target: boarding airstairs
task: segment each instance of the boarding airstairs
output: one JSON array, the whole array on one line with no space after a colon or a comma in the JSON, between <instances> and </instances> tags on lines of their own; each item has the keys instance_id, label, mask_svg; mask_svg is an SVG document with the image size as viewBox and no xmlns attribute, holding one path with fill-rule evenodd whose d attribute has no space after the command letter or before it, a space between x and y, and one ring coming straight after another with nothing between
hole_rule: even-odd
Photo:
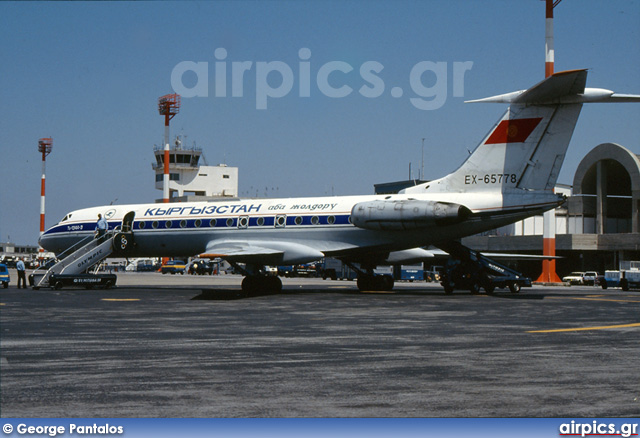
<instances>
[{"instance_id":1,"label":"boarding airstairs","mask_svg":"<svg viewBox=\"0 0 640 438\"><path fill-rule=\"evenodd\" d=\"M38 289L42 287L54 287L55 285L51 278L58 278L62 276L68 277L81 274L110 256L116 250L123 251L128 248L128 244L132 241L131 237L131 233L124 233L114 230L108 232L100 238L88 237L75 244L62 253L58 255L56 263L41 270L37 270L32 274L33 276L31 283L34 289Z\"/></svg>"},{"instance_id":2,"label":"boarding airstairs","mask_svg":"<svg viewBox=\"0 0 640 438\"><path fill-rule=\"evenodd\" d=\"M479 293L480 288L484 288L487 294L492 294L496 288L507 288L513 293L518 293L522 287L532 287L531 279L520 273L485 256L479 252L466 247L455 241L441 247L451 255L441 275L441 281L446 293L451 293L455 289L468 289L475 294Z\"/></svg>"}]
</instances>

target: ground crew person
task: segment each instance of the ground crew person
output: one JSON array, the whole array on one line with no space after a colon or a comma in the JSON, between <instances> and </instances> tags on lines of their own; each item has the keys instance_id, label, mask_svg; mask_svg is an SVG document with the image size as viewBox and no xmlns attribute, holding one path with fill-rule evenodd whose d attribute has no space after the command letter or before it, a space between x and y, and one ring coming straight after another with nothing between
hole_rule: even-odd
<instances>
[{"instance_id":1,"label":"ground crew person","mask_svg":"<svg viewBox=\"0 0 640 438\"><path fill-rule=\"evenodd\" d=\"M26 278L25 265L22 258L19 258L17 264L16 262L16 266L18 277L18 287L19 289L22 282L22 288L27 288L26 282Z\"/></svg>"}]
</instances>

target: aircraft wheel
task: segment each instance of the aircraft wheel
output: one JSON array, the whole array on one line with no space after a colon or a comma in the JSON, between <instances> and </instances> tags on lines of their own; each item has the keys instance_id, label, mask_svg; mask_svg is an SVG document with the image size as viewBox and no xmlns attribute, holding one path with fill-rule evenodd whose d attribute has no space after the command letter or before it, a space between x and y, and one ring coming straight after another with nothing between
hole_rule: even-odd
<instances>
[{"instance_id":1,"label":"aircraft wheel","mask_svg":"<svg viewBox=\"0 0 640 438\"><path fill-rule=\"evenodd\" d=\"M386 275L370 276L372 275L362 275L357 277L357 286L360 291L389 291L393 289L394 283L393 277Z\"/></svg>"},{"instance_id":2,"label":"aircraft wheel","mask_svg":"<svg viewBox=\"0 0 640 438\"><path fill-rule=\"evenodd\" d=\"M385 275L383 276L382 277L382 290L386 291L390 291L393 289L394 285L394 278L389 275Z\"/></svg>"},{"instance_id":3,"label":"aircraft wheel","mask_svg":"<svg viewBox=\"0 0 640 438\"><path fill-rule=\"evenodd\" d=\"M374 289L374 283L373 278L375 278L368 275L362 275L357 277L357 286L360 291L365 291Z\"/></svg>"},{"instance_id":4,"label":"aircraft wheel","mask_svg":"<svg viewBox=\"0 0 640 438\"><path fill-rule=\"evenodd\" d=\"M270 277L265 277L264 276L263 281L268 292L273 293L280 293L282 290L282 283L279 277L268 276Z\"/></svg>"},{"instance_id":5,"label":"aircraft wheel","mask_svg":"<svg viewBox=\"0 0 640 438\"><path fill-rule=\"evenodd\" d=\"M54 285L54 289L57 290L58 290L62 289L63 285L63 283L61 281L57 281Z\"/></svg>"},{"instance_id":6,"label":"aircraft wheel","mask_svg":"<svg viewBox=\"0 0 640 438\"><path fill-rule=\"evenodd\" d=\"M443 286L446 295L447 294L452 294L454 290L454 288L450 281L449 282L448 278L443 278L441 282L442 287Z\"/></svg>"},{"instance_id":7,"label":"aircraft wheel","mask_svg":"<svg viewBox=\"0 0 640 438\"><path fill-rule=\"evenodd\" d=\"M490 295L491 295L494 293L495 287L493 284L486 284L484 287L485 292Z\"/></svg>"},{"instance_id":8,"label":"aircraft wheel","mask_svg":"<svg viewBox=\"0 0 640 438\"><path fill-rule=\"evenodd\" d=\"M511 293L519 293L521 288L520 284L516 282L513 282L509 284L509 289Z\"/></svg>"},{"instance_id":9,"label":"aircraft wheel","mask_svg":"<svg viewBox=\"0 0 640 438\"><path fill-rule=\"evenodd\" d=\"M250 293L254 292L257 290L258 286L258 282L256 277L254 276L247 276L243 279L242 284L242 288L243 292Z\"/></svg>"},{"instance_id":10,"label":"aircraft wheel","mask_svg":"<svg viewBox=\"0 0 640 438\"><path fill-rule=\"evenodd\" d=\"M470 286L469 289L472 294L476 295L480 293L480 288L481 288L479 283L475 281L473 281Z\"/></svg>"}]
</instances>

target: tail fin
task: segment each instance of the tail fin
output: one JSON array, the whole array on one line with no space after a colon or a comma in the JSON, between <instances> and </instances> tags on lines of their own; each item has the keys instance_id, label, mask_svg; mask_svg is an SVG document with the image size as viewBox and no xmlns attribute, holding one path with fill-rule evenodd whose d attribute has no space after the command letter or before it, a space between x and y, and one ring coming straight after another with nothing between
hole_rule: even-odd
<instances>
[{"instance_id":1,"label":"tail fin","mask_svg":"<svg viewBox=\"0 0 640 438\"><path fill-rule=\"evenodd\" d=\"M640 101L640 96L618 95L609 90L585 88L587 70L573 70L554 74L529 89L469 102L494 102L511 104L503 116L463 164L454 172L440 179L406 189L404 193L443 192L469 192L506 191L514 189L531 190L552 190L555 185L583 103L587 102L626 101Z\"/></svg>"}]
</instances>

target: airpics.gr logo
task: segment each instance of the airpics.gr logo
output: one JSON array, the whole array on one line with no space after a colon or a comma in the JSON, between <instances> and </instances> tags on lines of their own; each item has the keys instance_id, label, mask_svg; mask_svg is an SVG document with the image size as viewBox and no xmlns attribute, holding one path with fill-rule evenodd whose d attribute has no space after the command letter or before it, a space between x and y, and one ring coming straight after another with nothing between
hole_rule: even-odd
<instances>
[{"instance_id":1,"label":"airpics.gr logo","mask_svg":"<svg viewBox=\"0 0 640 438\"><path fill-rule=\"evenodd\" d=\"M574 419L569 423L561 424L559 428L559 436L579 436L583 437L592 436L619 436L623 438L638 436L638 423L628 423L620 424L619 426L614 423L606 423L595 420L589 423L576 422Z\"/></svg>"},{"instance_id":2,"label":"airpics.gr logo","mask_svg":"<svg viewBox=\"0 0 640 438\"><path fill-rule=\"evenodd\" d=\"M215 59L213 77L215 88L214 98L224 98L230 95L234 98L244 98L246 84L255 78L255 95L256 109L260 110L267 109L269 99L282 98L289 95L297 83L297 93L299 98L308 98L319 93L330 98L343 98L355 94L354 86L360 85L357 92L360 96L371 99L383 96L387 88L392 98L401 98L406 90L399 86L388 87L383 78L384 65L377 61L366 61L355 67L344 61L330 61L319 65L311 61L311 50L307 48L299 49L297 66L293 68L284 61L239 61L227 62L227 49L219 48L214 51ZM411 68L409 74L409 87L414 96L409 98L410 104L421 110L435 110L443 106L448 96L448 76L452 77L452 97L463 97L465 73L473 67L473 61L453 62L451 68L447 62L420 61ZM184 98L197 97L209 97L209 62L182 61L173 68L171 74L171 83L173 90ZM185 74L196 78L187 85L183 82Z\"/></svg>"}]
</instances>

